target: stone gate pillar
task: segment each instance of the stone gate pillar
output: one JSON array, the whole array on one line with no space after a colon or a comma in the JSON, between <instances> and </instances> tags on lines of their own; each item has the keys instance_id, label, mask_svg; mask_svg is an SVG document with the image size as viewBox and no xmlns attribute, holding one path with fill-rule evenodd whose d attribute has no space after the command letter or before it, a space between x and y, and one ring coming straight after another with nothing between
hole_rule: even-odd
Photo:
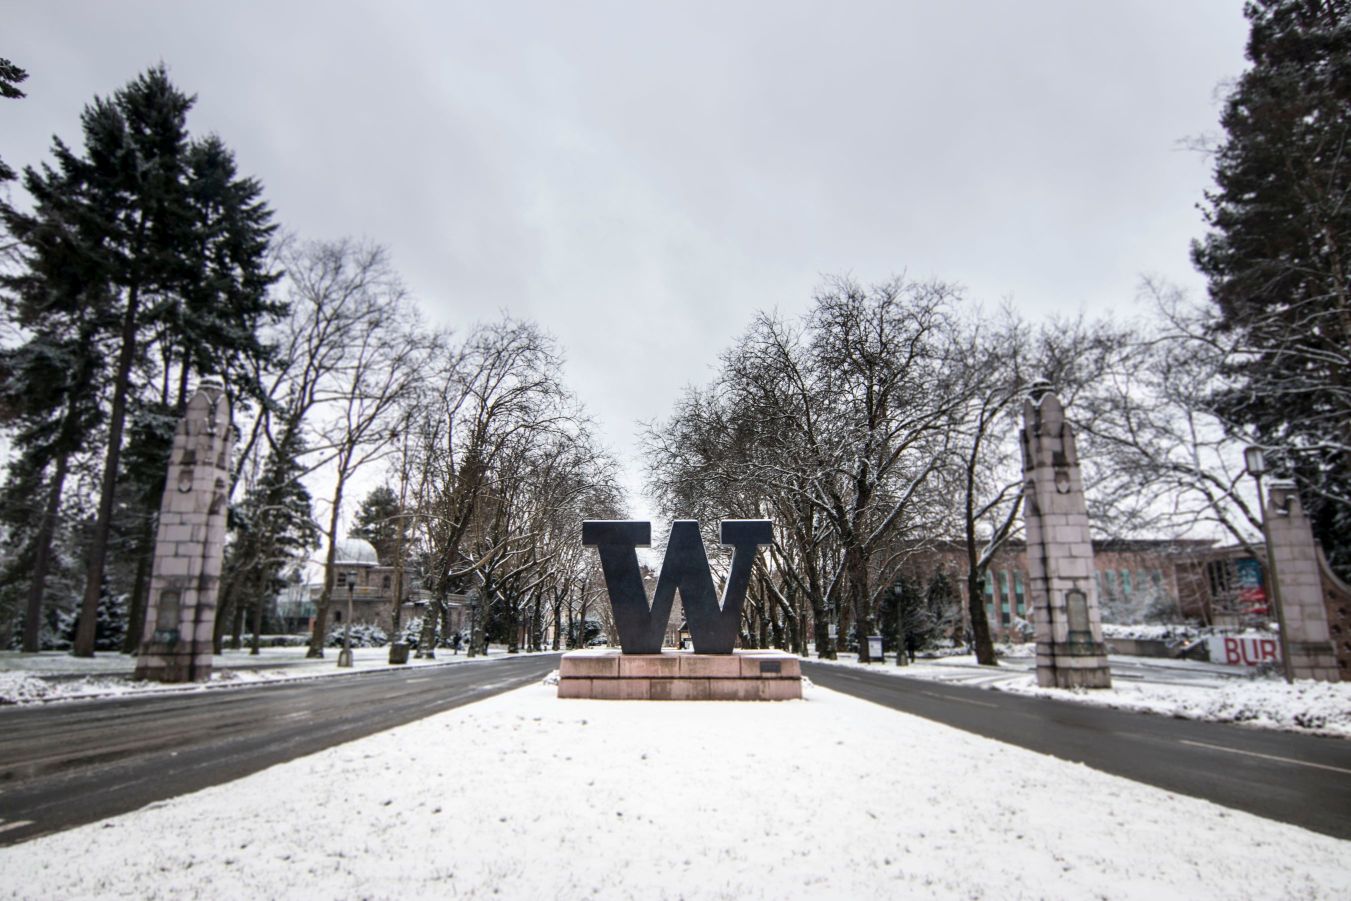
<instances>
[{"instance_id":1,"label":"stone gate pillar","mask_svg":"<svg viewBox=\"0 0 1351 901\"><path fill-rule=\"evenodd\" d=\"M1063 406L1047 382L1034 384L1031 398L1024 403L1024 426L1021 433L1024 476L1024 516L1035 639L1038 684L1043 687L1111 687L1094 578L1093 551L1079 463L1072 429L1064 417Z\"/></svg>"},{"instance_id":2,"label":"stone gate pillar","mask_svg":"<svg viewBox=\"0 0 1351 901\"><path fill-rule=\"evenodd\" d=\"M175 432L160 513L145 624L135 674L136 678L170 682L202 681L210 678L216 605L222 566L234 432L230 408L221 382L203 379Z\"/></svg>"},{"instance_id":3,"label":"stone gate pillar","mask_svg":"<svg viewBox=\"0 0 1351 901\"><path fill-rule=\"evenodd\" d=\"M1339 682L1340 674L1331 637L1320 569L1319 551L1307 516L1302 509L1294 484L1289 482L1273 482L1269 487L1266 514L1274 574L1279 582L1283 619L1292 678Z\"/></svg>"}]
</instances>

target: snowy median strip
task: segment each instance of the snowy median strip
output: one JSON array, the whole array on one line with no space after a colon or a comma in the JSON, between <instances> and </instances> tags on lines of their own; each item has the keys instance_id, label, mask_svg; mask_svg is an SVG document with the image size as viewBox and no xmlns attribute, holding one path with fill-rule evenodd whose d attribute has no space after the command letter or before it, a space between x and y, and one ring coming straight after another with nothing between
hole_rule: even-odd
<instances>
[{"instance_id":1,"label":"snowy median strip","mask_svg":"<svg viewBox=\"0 0 1351 901\"><path fill-rule=\"evenodd\" d=\"M265 770L252 776L112 819L0 850L0 897L665 898L935 897L1148 899L1175 896L1188 885L1213 898L1351 898L1351 843L1132 782L896 712L814 686L803 701L769 703L559 701L550 687L536 684Z\"/></svg>"}]
</instances>

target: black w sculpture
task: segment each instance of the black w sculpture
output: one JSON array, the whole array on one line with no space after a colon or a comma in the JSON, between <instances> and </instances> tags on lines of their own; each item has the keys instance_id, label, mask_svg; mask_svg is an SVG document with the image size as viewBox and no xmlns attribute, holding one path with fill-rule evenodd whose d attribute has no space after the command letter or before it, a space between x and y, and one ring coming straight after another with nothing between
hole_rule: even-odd
<instances>
[{"instance_id":1,"label":"black w sculpture","mask_svg":"<svg viewBox=\"0 0 1351 901\"><path fill-rule=\"evenodd\" d=\"M639 567L635 548L651 546L651 523L642 521L583 521L582 544L598 548L622 650L626 654L659 654L677 588L681 596L694 651L706 654L729 654L733 651L741 612L757 548L772 543L772 523L767 520L723 520L720 525L721 545L734 547L731 568L721 604L717 597L698 523L692 520L674 521L662 567L650 606Z\"/></svg>"}]
</instances>

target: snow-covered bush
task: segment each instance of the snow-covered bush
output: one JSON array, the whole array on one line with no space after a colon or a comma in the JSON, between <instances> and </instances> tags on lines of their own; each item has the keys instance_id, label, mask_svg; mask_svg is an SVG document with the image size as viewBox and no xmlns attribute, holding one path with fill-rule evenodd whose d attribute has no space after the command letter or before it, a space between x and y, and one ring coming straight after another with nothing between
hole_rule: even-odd
<instances>
[{"instance_id":1,"label":"snow-covered bush","mask_svg":"<svg viewBox=\"0 0 1351 901\"><path fill-rule=\"evenodd\" d=\"M424 621L422 617L416 615L404 622L399 639L412 649L417 650L420 646ZM438 648L451 648L455 638L455 633L445 633L438 629L436 644ZM461 635L461 645L466 646L468 639L468 633L466 629Z\"/></svg>"},{"instance_id":2,"label":"snow-covered bush","mask_svg":"<svg viewBox=\"0 0 1351 901\"><path fill-rule=\"evenodd\" d=\"M1136 624L1128 625L1103 623L1102 627L1104 638L1114 639L1181 641L1194 639L1201 634L1197 627L1183 624Z\"/></svg>"},{"instance_id":3,"label":"snow-covered bush","mask_svg":"<svg viewBox=\"0 0 1351 901\"><path fill-rule=\"evenodd\" d=\"M388 644L388 637L384 630L377 625L364 623L352 623L351 628L351 648L374 648L383 647ZM346 630L346 624L336 624L331 627L326 642L327 647L343 647Z\"/></svg>"},{"instance_id":4,"label":"snow-covered bush","mask_svg":"<svg viewBox=\"0 0 1351 901\"><path fill-rule=\"evenodd\" d=\"M273 635L265 634L260 637L260 647L270 647L274 648L307 646L309 642L309 635L295 634ZM252 644L252 633L245 633L241 638L241 646L248 647ZM341 636L339 632L339 644L341 644Z\"/></svg>"}]
</instances>

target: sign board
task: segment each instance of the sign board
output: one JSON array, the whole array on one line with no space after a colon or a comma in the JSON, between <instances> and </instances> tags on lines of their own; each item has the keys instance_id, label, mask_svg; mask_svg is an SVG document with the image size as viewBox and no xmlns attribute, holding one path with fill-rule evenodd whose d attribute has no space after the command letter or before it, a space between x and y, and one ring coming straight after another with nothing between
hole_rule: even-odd
<instances>
[{"instance_id":1,"label":"sign board","mask_svg":"<svg viewBox=\"0 0 1351 901\"><path fill-rule=\"evenodd\" d=\"M881 661L883 658L883 641L882 636L878 635L868 636L868 647L870 659Z\"/></svg>"},{"instance_id":2,"label":"sign board","mask_svg":"<svg viewBox=\"0 0 1351 901\"><path fill-rule=\"evenodd\" d=\"M1211 662L1226 665L1244 667L1254 667L1266 663L1278 663L1280 659L1279 639L1275 636L1257 635L1219 635L1208 638L1208 646Z\"/></svg>"}]
</instances>

